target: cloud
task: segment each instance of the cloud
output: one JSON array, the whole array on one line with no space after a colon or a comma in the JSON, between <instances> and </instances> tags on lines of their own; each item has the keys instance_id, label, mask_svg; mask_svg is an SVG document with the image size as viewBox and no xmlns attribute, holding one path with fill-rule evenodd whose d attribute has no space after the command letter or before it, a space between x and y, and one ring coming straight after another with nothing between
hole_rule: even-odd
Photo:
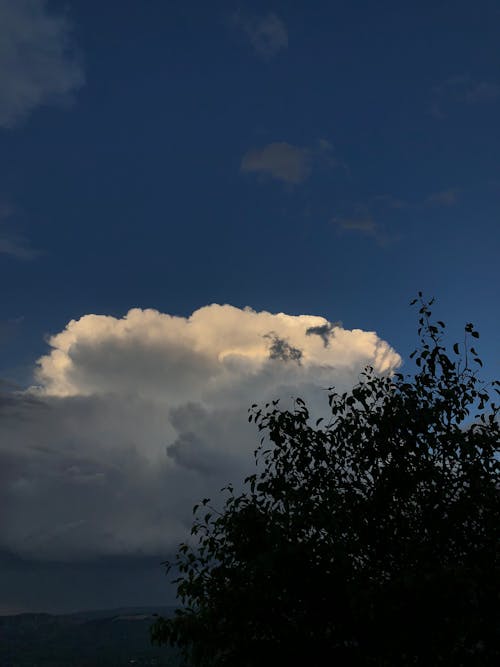
<instances>
[{"instance_id":1,"label":"cloud","mask_svg":"<svg viewBox=\"0 0 500 667\"><path fill-rule=\"evenodd\" d=\"M243 31L256 53L260 56L266 59L270 59L282 50L288 48L288 33L285 23L278 17L273 12L261 17L244 15L240 12L233 14L233 23Z\"/></svg>"},{"instance_id":2,"label":"cloud","mask_svg":"<svg viewBox=\"0 0 500 667\"><path fill-rule=\"evenodd\" d=\"M0 0L0 67L1 75L0 98L0 127L7 128L12 127L27 117L37 107L55 104L64 104L70 102L73 94L84 82L83 68L80 60L76 54L71 41L71 26L66 16L49 11L46 0Z\"/></svg>"},{"instance_id":3,"label":"cloud","mask_svg":"<svg viewBox=\"0 0 500 667\"><path fill-rule=\"evenodd\" d=\"M276 359L284 362L293 361L300 365L303 354L299 348L293 346L285 339L279 337L274 332L263 337L271 339L271 344L269 348L269 359Z\"/></svg>"},{"instance_id":4,"label":"cloud","mask_svg":"<svg viewBox=\"0 0 500 667\"><path fill-rule=\"evenodd\" d=\"M406 201L389 194L380 194L363 201L356 201L344 207L340 214L333 216L330 221L339 235L354 234L370 237L380 246L386 246L399 240L400 236L393 231L394 225L400 222L401 211L408 208L410 204Z\"/></svg>"},{"instance_id":5,"label":"cloud","mask_svg":"<svg viewBox=\"0 0 500 667\"><path fill-rule=\"evenodd\" d=\"M337 230L338 234L356 234L373 238L376 243L382 247L398 240L398 236L388 234L383 225L375 221L371 213L367 211L364 213L355 213L349 216L333 217L331 222Z\"/></svg>"},{"instance_id":6,"label":"cloud","mask_svg":"<svg viewBox=\"0 0 500 667\"><path fill-rule=\"evenodd\" d=\"M340 218L333 218L332 223L340 230L357 232L368 235L375 235L379 228L373 219L370 214L357 216Z\"/></svg>"},{"instance_id":7,"label":"cloud","mask_svg":"<svg viewBox=\"0 0 500 667\"><path fill-rule=\"evenodd\" d=\"M352 215L336 217L331 218L331 222L337 230L338 234L356 234L372 238L380 246L386 246L392 242L397 241L399 237L390 235L385 230L384 226L375 221L371 213L367 210L366 212L356 212Z\"/></svg>"},{"instance_id":8,"label":"cloud","mask_svg":"<svg viewBox=\"0 0 500 667\"><path fill-rule=\"evenodd\" d=\"M240 167L242 172L252 172L278 180L291 185L296 185L305 182L310 174L312 165L323 169L340 168L349 173L349 166L335 154L333 145L324 138L320 138L317 142L309 147L301 147L285 142L274 142L257 149L251 149L243 156Z\"/></svg>"},{"instance_id":9,"label":"cloud","mask_svg":"<svg viewBox=\"0 0 500 667\"><path fill-rule=\"evenodd\" d=\"M469 75L459 75L450 77L432 88L432 98L430 110L431 114L437 118L445 118L450 108L457 105L467 104L472 105L489 103L500 98L500 84L494 81L482 80L475 80Z\"/></svg>"},{"instance_id":10,"label":"cloud","mask_svg":"<svg viewBox=\"0 0 500 667\"><path fill-rule=\"evenodd\" d=\"M102 558L97 561L65 562L38 561L34 563L11 554L0 551L0 615L26 612L51 613L68 613L91 609L115 609L119 607L136 606L152 607L158 613L167 604L176 604L175 591L168 583L157 556L143 558L135 557Z\"/></svg>"},{"instance_id":11,"label":"cloud","mask_svg":"<svg viewBox=\"0 0 500 667\"><path fill-rule=\"evenodd\" d=\"M466 101L471 104L482 103L488 102L497 99L500 95L500 86L497 82L481 81L472 85L466 90L465 97Z\"/></svg>"},{"instance_id":12,"label":"cloud","mask_svg":"<svg viewBox=\"0 0 500 667\"><path fill-rule=\"evenodd\" d=\"M312 335L316 335L320 337L325 347L329 347L328 346L330 342L330 338L335 335L335 328L342 328L341 322L332 323L328 322L322 325L309 327L306 331L306 336Z\"/></svg>"},{"instance_id":13,"label":"cloud","mask_svg":"<svg viewBox=\"0 0 500 667\"><path fill-rule=\"evenodd\" d=\"M28 240L18 233L9 232L5 227L7 222L14 214L14 209L4 202L0 202L0 254L10 255L12 257L23 260L30 260L38 256L40 252L31 246Z\"/></svg>"},{"instance_id":14,"label":"cloud","mask_svg":"<svg viewBox=\"0 0 500 667\"><path fill-rule=\"evenodd\" d=\"M31 247L28 241L22 237L14 237L0 236L0 254L4 254L9 255L17 259L26 260L31 260L39 255L40 252Z\"/></svg>"},{"instance_id":15,"label":"cloud","mask_svg":"<svg viewBox=\"0 0 500 667\"><path fill-rule=\"evenodd\" d=\"M308 149L298 147L285 142L275 142L258 149L249 150L243 157L241 163L241 171L246 172L252 172L264 175L289 184L299 184L306 180L310 171L310 154Z\"/></svg>"},{"instance_id":16,"label":"cloud","mask_svg":"<svg viewBox=\"0 0 500 667\"><path fill-rule=\"evenodd\" d=\"M218 495L218 490L229 481L238 482L254 468L252 453L259 439L254 427L246 421L247 409L252 404L280 397L286 405L292 395L307 398L313 414L323 414L327 408L325 387L334 385L343 391L354 383L365 364L372 364L379 373L390 372L400 364L400 356L373 332L336 328L325 346L323 334L335 326L318 316L275 314L212 304L196 311L188 319L148 310L133 309L123 318L91 314L69 322L65 329L49 339L50 350L37 362L36 385L25 392L4 390L0 402L0 505L2 512L0 550L23 558L73 562L110 557L142 557L167 554L189 531L192 505L202 497Z\"/></svg>"},{"instance_id":17,"label":"cloud","mask_svg":"<svg viewBox=\"0 0 500 667\"><path fill-rule=\"evenodd\" d=\"M427 197L426 202L428 205L437 206L442 206L449 207L453 206L457 203L459 194L459 190L456 188L452 188L445 190L434 193Z\"/></svg>"}]
</instances>

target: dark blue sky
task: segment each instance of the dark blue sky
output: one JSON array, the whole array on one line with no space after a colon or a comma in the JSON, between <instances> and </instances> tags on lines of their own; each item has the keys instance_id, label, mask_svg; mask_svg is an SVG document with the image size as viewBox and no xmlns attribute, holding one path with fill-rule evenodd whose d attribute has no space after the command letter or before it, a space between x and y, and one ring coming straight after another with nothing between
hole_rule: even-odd
<instances>
[{"instance_id":1,"label":"dark blue sky","mask_svg":"<svg viewBox=\"0 0 500 667\"><path fill-rule=\"evenodd\" d=\"M10 210L0 229L24 239L41 254L27 260L5 252L0 256L3 332L2 374L26 382L35 357L45 350L43 336L86 313L122 314L131 306L152 307L175 314L187 314L212 301L284 312L321 314L351 327L374 329L405 355L413 344L414 317L406 305L419 288L439 299L438 313L453 326L472 319L483 333L483 352L492 363L498 327L498 223L500 208L500 50L500 11L496 2L318 2L237 4L229 2L99 2L75 0L49 3L53 12L66 8L86 79L66 105L39 104L11 127L0 129L1 197ZM287 144L299 150L309 166L297 183L260 171L241 171L243 155L271 144ZM252 42L252 30L272 15L286 32L287 42Z\"/></svg>"},{"instance_id":2,"label":"dark blue sky","mask_svg":"<svg viewBox=\"0 0 500 667\"><path fill-rule=\"evenodd\" d=\"M288 314L313 314L379 335L407 360L416 343L416 314L408 305L419 290L438 299L434 313L449 325L452 340L461 339L464 322L472 321L481 333L479 349L488 379L498 374L500 215L500 7L497 0L410 2L337 1L253 2L162 0L0 0L0 410L0 504L6 519L0 535L0 613L35 610L55 611L172 602L159 563L188 524L191 504L231 479L240 479L256 438L239 427L247 406L265 390L310 386L307 365L294 369L253 365L253 354L275 325L292 337L298 321L206 308L191 327L151 313L137 314L124 335L123 320L87 319L74 330L76 345L65 348L69 333L46 363L44 394L8 390L32 385L35 360L49 351L47 337L87 313L121 317L134 306L184 316L212 302ZM310 374L336 372L341 383L357 374L356 363L378 338L343 332L346 354L320 348ZM199 353L207 338L215 346L216 370ZM231 366L230 354L247 353L247 366ZM239 331L247 325L255 327L253 349ZM301 342L317 354L304 324ZM73 364L67 377L57 359Z\"/></svg>"}]
</instances>

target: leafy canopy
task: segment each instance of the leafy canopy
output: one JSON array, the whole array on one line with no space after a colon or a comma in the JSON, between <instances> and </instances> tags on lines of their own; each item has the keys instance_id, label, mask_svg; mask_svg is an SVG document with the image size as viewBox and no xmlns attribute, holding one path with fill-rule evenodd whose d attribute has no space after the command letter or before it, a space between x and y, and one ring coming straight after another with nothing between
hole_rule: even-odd
<instances>
[{"instance_id":1,"label":"leafy canopy","mask_svg":"<svg viewBox=\"0 0 500 667\"><path fill-rule=\"evenodd\" d=\"M499 407L490 401L489 390L500 383L484 384L476 372L482 364L473 345L479 336L472 324L466 324L464 342L448 354L443 343L445 324L432 321L431 305L418 294L420 347L413 354L417 371L412 375L377 376L369 366L351 392L341 394L329 389L330 418L312 423L305 402L297 397L293 410L281 410L277 400L263 407L252 406L249 417L264 435L255 453L259 471L245 479L244 491L237 495L229 484L221 512L211 509L208 498L194 508L193 540L181 544L174 562L165 564L179 573L175 581L182 606L171 619L159 618L152 629L153 642L179 646L187 664L196 667L274 665L379 665L500 664L499 561L500 514Z\"/></svg>"}]
</instances>

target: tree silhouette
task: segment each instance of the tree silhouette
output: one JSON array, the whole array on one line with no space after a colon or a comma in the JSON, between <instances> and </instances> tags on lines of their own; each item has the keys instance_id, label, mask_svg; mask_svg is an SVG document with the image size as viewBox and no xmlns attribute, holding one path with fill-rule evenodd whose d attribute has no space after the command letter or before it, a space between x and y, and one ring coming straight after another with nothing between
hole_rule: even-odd
<instances>
[{"instance_id":1,"label":"tree silhouette","mask_svg":"<svg viewBox=\"0 0 500 667\"><path fill-rule=\"evenodd\" d=\"M152 641L180 647L186 664L194 667L274 665L500 665L499 561L500 514L499 407L490 401L489 391L500 383L483 384L476 373L482 364L472 344L479 336L472 324L466 324L464 342L448 354L443 343L445 324L432 321L431 305L418 294L420 345L413 355L417 367L413 375L377 376L369 366L361 375L359 383L347 394L329 390L330 418L312 423L305 402L297 397L293 410L281 410L277 400L263 407L252 406L249 417L264 435L255 453L259 471L246 479L243 493L236 495L232 486L226 487L222 512L211 509L207 498L194 508L193 543L181 543L175 561L165 565L177 571L177 592L182 606L171 619L159 618L152 629Z\"/></svg>"}]
</instances>

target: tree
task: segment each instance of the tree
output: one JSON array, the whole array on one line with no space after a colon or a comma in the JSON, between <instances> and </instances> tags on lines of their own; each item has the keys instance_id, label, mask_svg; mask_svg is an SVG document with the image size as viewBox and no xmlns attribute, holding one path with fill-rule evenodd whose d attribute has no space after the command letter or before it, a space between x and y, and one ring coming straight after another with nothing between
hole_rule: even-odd
<instances>
[{"instance_id":1,"label":"tree","mask_svg":"<svg viewBox=\"0 0 500 667\"><path fill-rule=\"evenodd\" d=\"M264 435L256 452L258 472L246 478L243 493L236 494L229 484L221 512L212 509L207 498L194 508L193 541L181 544L174 562L165 564L177 571L177 592L182 606L171 619L158 619L152 629L153 642L179 646L187 664L196 667L274 665L500 665L500 514L499 407L490 401L489 391L500 383L482 383L476 370L482 364L472 344L479 335L471 323L465 326L465 342L448 353L443 343L445 324L432 321L431 304L418 297L420 347L411 355L417 365L413 375L377 376L369 366L361 375L359 383L348 394L329 389L330 418L312 423L306 404L298 397L293 410L281 410L277 400L263 407L252 406L249 417Z\"/></svg>"}]
</instances>

